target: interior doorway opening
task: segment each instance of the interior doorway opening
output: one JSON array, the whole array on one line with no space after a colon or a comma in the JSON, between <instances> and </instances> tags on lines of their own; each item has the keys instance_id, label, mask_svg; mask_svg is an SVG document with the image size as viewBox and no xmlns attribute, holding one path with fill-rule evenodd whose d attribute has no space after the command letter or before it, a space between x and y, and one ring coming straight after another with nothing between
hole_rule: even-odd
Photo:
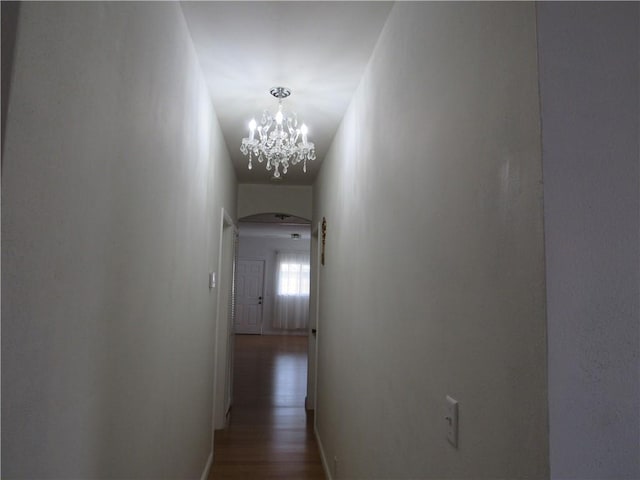
<instances>
[{"instance_id":1,"label":"interior doorway opening","mask_svg":"<svg viewBox=\"0 0 640 480\"><path fill-rule=\"evenodd\" d=\"M276 212L248 216L239 220L238 262L236 280L236 311L234 329L235 334L283 335L298 335L305 336L309 334L309 302L311 277L310 273L311 225L309 220L292 215Z\"/></svg>"},{"instance_id":2,"label":"interior doorway opening","mask_svg":"<svg viewBox=\"0 0 640 480\"><path fill-rule=\"evenodd\" d=\"M213 430L225 428L232 402L233 390L233 323L235 301L234 296L234 287L235 261L237 249L237 229L229 213L223 207L221 211L218 262L219 270L217 282L213 271L209 275L210 288L215 288L217 283L217 308L215 330L215 337L216 341L214 358L215 364L214 374L213 411Z\"/></svg>"},{"instance_id":3,"label":"interior doorway opening","mask_svg":"<svg viewBox=\"0 0 640 480\"><path fill-rule=\"evenodd\" d=\"M238 223L238 248L235 281L235 301L234 332L236 336L244 335L308 337L303 343L306 347L305 377L303 405L312 408L313 402L308 399L309 392L308 377L316 377L309 372L309 364L314 363L308 352L316 352L309 343L316 340L312 333L310 304L312 277L311 268L311 220L278 211L242 217Z\"/></svg>"}]
</instances>

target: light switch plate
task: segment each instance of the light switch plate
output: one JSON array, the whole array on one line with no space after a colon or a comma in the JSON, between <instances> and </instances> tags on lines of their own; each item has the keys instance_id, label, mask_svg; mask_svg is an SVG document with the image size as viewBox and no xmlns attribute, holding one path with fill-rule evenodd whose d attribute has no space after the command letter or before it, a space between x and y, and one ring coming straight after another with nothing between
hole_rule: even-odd
<instances>
[{"instance_id":1,"label":"light switch plate","mask_svg":"<svg viewBox=\"0 0 640 480\"><path fill-rule=\"evenodd\" d=\"M445 419L447 424L447 439L453 446L457 448L458 444L458 401L447 395L446 398L446 415Z\"/></svg>"},{"instance_id":2,"label":"light switch plate","mask_svg":"<svg viewBox=\"0 0 640 480\"><path fill-rule=\"evenodd\" d=\"M209 275L209 288L211 289L215 288L216 284L215 272L210 272Z\"/></svg>"}]
</instances>

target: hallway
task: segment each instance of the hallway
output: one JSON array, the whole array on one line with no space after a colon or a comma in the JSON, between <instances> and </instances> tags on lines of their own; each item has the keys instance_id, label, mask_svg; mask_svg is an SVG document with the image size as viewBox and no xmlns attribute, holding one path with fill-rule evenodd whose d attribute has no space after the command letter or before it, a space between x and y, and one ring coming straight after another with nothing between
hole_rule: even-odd
<instances>
[{"instance_id":1,"label":"hallway","mask_svg":"<svg viewBox=\"0 0 640 480\"><path fill-rule=\"evenodd\" d=\"M640 479L640 2L324 2L207 2L1 2L2 42L0 145L1 275L1 480L294 478L431 480L446 479ZM288 252L309 251L309 328L320 332L319 341L308 344L305 337L232 337L234 324L275 335L280 273L302 272L302 262L276 262ZM233 258L263 262L261 291L256 286L246 318L239 315ZM290 230L269 233L272 243L247 252L241 229L255 216L289 224ZM275 128L288 143L286 155L266 145ZM291 164L279 179L266 151ZM309 221L310 249L300 232L291 215ZM235 395L228 429L224 420L234 382ZM315 159L297 162L313 143ZM302 405L313 398L312 419ZM282 233L290 246L274 246Z\"/></svg>"},{"instance_id":2,"label":"hallway","mask_svg":"<svg viewBox=\"0 0 640 480\"><path fill-rule=\"evenodd\" d=\"M214 461L210 480L250 478L255 479L268 478L291 479L321 479L325 478L313 430L313 416L307 414L304 408L307 366L307 337L236 335L235 339L233 408L228 428L215 432Z\"/></svg>"}]
</instances>

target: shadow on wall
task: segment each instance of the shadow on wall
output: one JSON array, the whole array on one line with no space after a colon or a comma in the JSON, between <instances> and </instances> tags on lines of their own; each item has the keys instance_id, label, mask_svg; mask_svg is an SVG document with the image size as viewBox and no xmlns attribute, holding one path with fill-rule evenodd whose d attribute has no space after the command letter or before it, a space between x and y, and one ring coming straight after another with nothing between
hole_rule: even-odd
<instances>
[{"instance_id":1,"label":"shadow on wall","mask_svg":"<svg viewBox=\"0 0 640 480\"><path fill-rule=\"evenodd\" d=\"M1 103L2 107L1 116L1 132L2 158L4 158L4 146L6 122L8 109L9 97L13 67L13 61L17 31L17 25L20 2L7 2L3 1L1 4L1 57L2 61L1 66Z\"/></svg>"}]
</instances>

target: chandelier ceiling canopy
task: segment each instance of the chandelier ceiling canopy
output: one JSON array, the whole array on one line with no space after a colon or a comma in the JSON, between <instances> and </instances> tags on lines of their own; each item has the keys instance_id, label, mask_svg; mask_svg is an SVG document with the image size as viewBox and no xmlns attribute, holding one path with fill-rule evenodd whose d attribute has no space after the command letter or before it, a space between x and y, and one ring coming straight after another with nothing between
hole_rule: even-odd
<instances>
[{"instance_id":1,"label":"chandelier ceiling canopy","mask_svg":"<svg viewBox=\"0 0 640 480\"><path fill-rule=\"evenodd\" d=\"M299 128L296 113L289 114L283 111L282 100L291 94L291 90L285 87L275 87L270 90L271 95L278 99L278 109L275 115L266 110L263 112L259 126L254 118L249 123L249 136L242 139L240 150L244 155L249 157L248 170L253 168L252 162L254 155L259 163L266 161L266 169L269 171L273 170L273 179L280 179L282 175L286 174L290 166L303 162L303 172L307 172L307 161L316 160L315 145L307 139L308 129L304 122ZM258 136L254 135L257 129Z\"/></svg>"}]
</instances>

